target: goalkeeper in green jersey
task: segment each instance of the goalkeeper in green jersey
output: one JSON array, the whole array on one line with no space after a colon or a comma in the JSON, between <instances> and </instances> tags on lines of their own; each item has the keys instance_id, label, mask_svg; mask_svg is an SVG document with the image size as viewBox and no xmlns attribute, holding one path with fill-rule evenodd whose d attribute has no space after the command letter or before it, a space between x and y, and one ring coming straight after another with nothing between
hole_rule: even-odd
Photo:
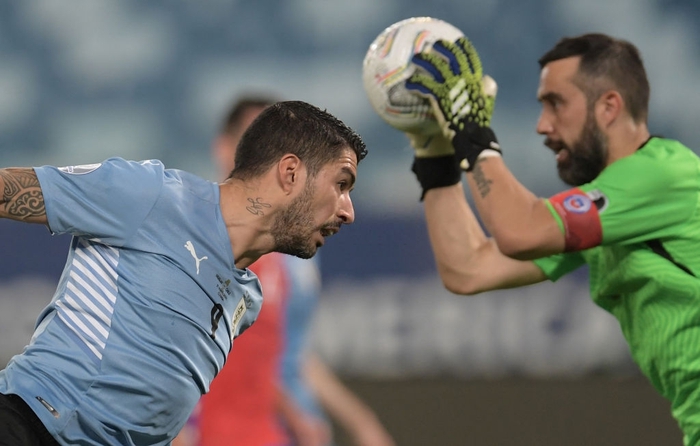
<instances>
[{"instance_id":1,"label":"goalkeeper in green jersey","mask_svg":"<svg viewBox=\"0 0 700 446\"><path fill-rule=\"evenodd\" d=\"M550 198L538 198L519 183L507 168L491 124L497 84L483 73L477 52L465 37L454 42L438 41L430 52L414 55L413 63L421 67L406 83L407 88L430 99L443 130L439 136L409 135L416 152L413 169L421 185L428 230L439 273L447 289L458 294L472 295L487 290L521 286L558 278L586 263L590 266L590 290L593 300L617 318L637 364L659 392L671 401L672 412L683 432L685 445L700 445L700 195L700 159L680 142L650 135L647 125L649 86L640 54L634 45L599 33L562 39L540 59L541 73L537 96L542 105L536 131L545 137L544 144L555 153L559 176L573 187ZM464 173L478 213L491 237L486 236L466 200L461 182Z\"/></svg>"}]
</instances>

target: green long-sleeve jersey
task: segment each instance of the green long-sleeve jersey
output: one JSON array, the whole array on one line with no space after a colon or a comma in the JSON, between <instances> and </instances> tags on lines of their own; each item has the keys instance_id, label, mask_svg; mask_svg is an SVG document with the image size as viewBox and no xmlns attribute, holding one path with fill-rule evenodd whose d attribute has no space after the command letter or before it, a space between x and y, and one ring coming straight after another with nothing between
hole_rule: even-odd
<instances>
[{"instance_id":1,"label":"green long-sleeve jersey","mask_svg":"<svg viewBox=\"0 0 700 446\"><path fill-rule=\"evenodd\" d=\"M634 154L612 163L592 182L551 197L547 202L566 237L568 252L534 261L550 279L555 280L585 263L589 265L590 289L593 300L617 318L636 362L658 391L671 401L673 413L685 435L685 445L700 445L700 160L697 155L677 141L653 137Z\"/></svg>"}]
</instances>

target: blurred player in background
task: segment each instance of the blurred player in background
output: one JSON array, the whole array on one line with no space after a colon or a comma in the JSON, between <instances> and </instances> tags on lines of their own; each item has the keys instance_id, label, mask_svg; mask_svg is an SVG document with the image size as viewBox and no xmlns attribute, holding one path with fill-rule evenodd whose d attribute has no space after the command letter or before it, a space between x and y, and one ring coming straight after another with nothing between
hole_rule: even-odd
<instances>
[{"instance_id":1,"label":"blurred player in background","mask_svg":"<svg viewBox=\"0 0 700 446\"><path fill-rule=\"evenodd\" d=\"M324 413L328 412L359 446L394 446L393 441L370 408L355 396L322 361L309 351L309 334L320 291L320 273L316 259L304 260L284 255L267 255L251 266L261 280L265 301L254 328L238 341L228 360L231 364L244 363L246 367L225 367L212 384L210 392L201 399L197 415L179 437L175 446L195 445L205 446L226 445L267 446L297 445L302 446L326 446L332 443L331 426ZM234 167L236 148L244 132L260 113L277 99L263 95L252 95L238 99L227 114L220 133L213 146L213 156L222 179L229 176Z\"/></svg>"},{"instance_id":2,"label":"blurred player in background","mask_svg":"<svg viewBox=\"0 0 700 446\"><path fill-rule=\"evenodd\" d=\"M432 99L433 109L442 122L444 134L431 139L411 137L417 152L413 168L422 186L428 230L442 280L449 290L464 295L557 279L584 264L589 264L592 300L617 318L636 362L658 391L671 401L672 413L682 429L686 446L700 444L700 220L700 158L678 141L650 135L647 125L650 88L640 54L633 44L598 33L562 39L539 60L541 72L537 96L543 107L536 130L545 137L544 144L555 153L559 177L573 188L546 199L536 197L519 183L507 169L490 123L495 97L495 82L483 77L478 55L468 39L436 44L434 53L418 54L413 61L430 73L414 75L405 86ZM486 237L464 197L461 168L465 173L478 212L493 239Z\"/></svg>"},{"instance_id":3,"label":"blurred player in background","mask_svg":"<svg viewBox=\"0 0 700 446\"><path fill-rule=\"evenodd\" d=\"M22 446L91 444L144 446L169 444L185 424L196 404L225 363L235 338L256 320L263 299L259 280L247 267L264 255L274 250L310 259L326 238L355 220L350 194L357 176L357 166L367 152L361 137L332 115L304 102L290 100L266 108L239 146L236 172L222 183L215 183L176 169L166 169L157 159L137 162L113 158L97 164L66 167L0 168L0 218L47 225L51 232L73 234L66 265L51 303L42 312L29 345L0 372L0 445ZM244 369L246 363L229 364Z\"/></svg>"}]
</instances>

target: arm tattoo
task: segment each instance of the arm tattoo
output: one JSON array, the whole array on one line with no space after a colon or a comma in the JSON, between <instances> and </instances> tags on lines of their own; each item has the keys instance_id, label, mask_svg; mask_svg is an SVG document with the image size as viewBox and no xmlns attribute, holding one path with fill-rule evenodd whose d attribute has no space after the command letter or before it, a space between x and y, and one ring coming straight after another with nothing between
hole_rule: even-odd
<instances>
[{"instance_id":1,"label":"arm tattoo","mask_svg":"<svg viewBox=\"0 0 700 446\"><path fill-rule=\"evenodd\" d=\"M6 169L0 169L0 217L10 218L16 220L25 220L29 221L46 216L45 205L42 192L35 171L30 168L8 168Z\"/></svg>"},{"instance_id":2,"label":"arm tattoo","mask_svg":"<svg viewBox=\"0 0 700 446\"><path fill-rule=\"evenodd\" d=\"M256 215L264 216L263 208L271 208L271 205L267 203L261 202L262 198L258 198L252 199L254 198L249 198L246 200L252 204L245 207L251 214Z\"/></svg>"},{"instance_id":3,"label":"arm tattoo","mask_svg":"<svg viewBox=\"0 0 700 446\"><path fill-rule=\"evenodd\" d=\"M493 181L487 178L480 164L484 161L482 160L476 162L476 164L473 170L473 178L476 184L482 199L484 198L489 194L491 185Z\"/></svg>"}]
</instances>

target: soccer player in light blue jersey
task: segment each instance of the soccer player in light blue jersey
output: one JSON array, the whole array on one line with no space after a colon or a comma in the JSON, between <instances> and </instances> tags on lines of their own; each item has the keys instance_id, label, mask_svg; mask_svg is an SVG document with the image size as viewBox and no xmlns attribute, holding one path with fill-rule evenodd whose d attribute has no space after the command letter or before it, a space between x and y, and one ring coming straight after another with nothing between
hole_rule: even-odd
<instances>
[{"instance_id":1,"label":"soccer player in light blue jersey","mask_svg":"<svg viewBox=\"0 0 700 446\"><path fill-rule=\"evenodd\" d=\"M356 181L358 163L367 155L365 145L356 133L330 114L302 101L287 101L268 107L245 132L236 155L236 168L229 179L220 185L179 170L167 169L157 160L134 162L113 157L99 164L68 167L0 168L0 217L47 225L51 232L73 234L68 260L53 299L39 317L31 343L0 372L0 445L167 445L181 429L198 400L225 363L234 339L255 321L262 302L259 280L247 267L264 254L275 251L310 259L327 237L355 219L350 193Z\"/></svg>"},{"instance_id":2,"label":"soccer player in light blue jersey","mask_svg":"<svg viewBox=\"0 0 700 446\"><path fill-rule=\"evenodd\" d=\"M249 446L279 446L283 445L326 446L333 444L331 424L326 414L353 440L353 444L365 446L393 446L394 442L371 408L347 388L333 370L310 350L310 330L321 292L319 255L309 260L281 254L271 254L250 266L261 281L265 304L254 327L236 345L226 366L213 382L209 393L200 400L194 415L172 444L180 446L208 446L238 444ZM279 101L259 92L238 98L225 115L221 128L212 146L212 152L221 178L227 178L234 169L235 154L241 137L247 128L266 107ZM246 363L245 369L237 367L236 363Z\"/></svg>"}]
</instances>

